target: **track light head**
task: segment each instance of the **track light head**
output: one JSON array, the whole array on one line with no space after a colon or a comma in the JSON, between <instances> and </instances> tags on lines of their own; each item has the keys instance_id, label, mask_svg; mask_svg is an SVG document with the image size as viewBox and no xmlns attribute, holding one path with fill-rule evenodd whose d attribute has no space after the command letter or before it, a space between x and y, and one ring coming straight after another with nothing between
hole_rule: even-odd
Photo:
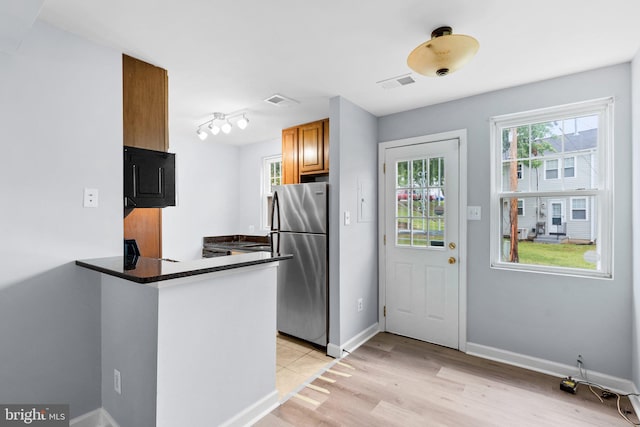
<instances>
[{"instance_id":1,"label":"track light head","mask_svg":"<svg viewBox=\"0 0 640 427\"><path fill-rule=\"evenodd\" d=\"M247 126L249 121L243 113L242 119L241 117L236 123L237 126L242 130L246 129Z\"/></svg>"},{"instance_id":2,"label":"track light head","mask_svg":"<svg viewBox=\"0 0 640 427\"><path fill-rule=\"evenodd\" d=\"M208 136L207 133L200 128L198 128L197 133L198 137L202 140L204 141L207 137Z\"/></svg>"},{"instance_id":3,"label":"track light head","mask_svg":"<svg viewBox=\"0 0 640 427\"><path fill-rule=\"evenodd\" d=\"M231 123L227 120L221 127L222 132L226 134L229 134L232 128L232 127Z\"/></svg>"},{"instance_id":4,"label":"track light head","mask_svg":"<svg viewBox=\"0 0 640 427\"><path fill-rule=\"evenodd\" d=\"M211 122L208 127L210 131L214 136L219 134L221 129L219 129L221 128L213 123L215 122Z\"/></svg>"}]
</instances>

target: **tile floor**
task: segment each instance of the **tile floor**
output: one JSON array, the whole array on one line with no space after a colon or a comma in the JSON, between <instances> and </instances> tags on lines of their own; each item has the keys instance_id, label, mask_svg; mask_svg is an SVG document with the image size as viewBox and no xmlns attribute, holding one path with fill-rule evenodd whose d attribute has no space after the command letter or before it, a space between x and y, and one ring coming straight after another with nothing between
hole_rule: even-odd
<instances>
[{"instance_id":1,"label":"tile floor","mask_svg":"<svg viewBox=\"0 0 640 427\"><path fill-rule=\"evenodd\" d=\"M290 337L278 334L277 336L276 373L276 387L278 391L280 400L286 399L291 393L335 360L331 357L327 356L325 352L317 348L306 342Z\"/></svg>"}]
</instances>

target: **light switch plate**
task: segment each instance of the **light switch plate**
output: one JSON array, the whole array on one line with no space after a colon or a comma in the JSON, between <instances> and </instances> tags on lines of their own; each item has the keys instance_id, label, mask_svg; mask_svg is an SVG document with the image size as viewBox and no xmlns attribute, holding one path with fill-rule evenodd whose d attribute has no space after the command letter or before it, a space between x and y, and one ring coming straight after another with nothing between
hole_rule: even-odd
<instances>
[{"instance_id":1,"label":"light switch plate","mask_svg":"<svg viewBox=\"0 0 640 427\"><path fill-rule=\"evenodd\" d=\"M467 209L467 220L481 220L481 207L479 206L468 206Z\"/></svg>"},{"instance_id":2,"label":"light switch plate","mask_svg":"<svg viewBox=\"0 0 640 427\"><path fill-rule=\"evenodd\" d=\"M350 225L351 221L351 215L350 211L345 211L344 214L344 225Z\"/></svg>"},{"instance_id":3,"label":"light switch plate","mask_svg":"<svg viewBox=\"0 0 640 427\"><path fill-rule=\"evenodd\" d=\"M83 206L86 208L97 208L98 206L98 189L89 188L85 188L84 191L84 199Z\"/></svg>"}]
</instances>

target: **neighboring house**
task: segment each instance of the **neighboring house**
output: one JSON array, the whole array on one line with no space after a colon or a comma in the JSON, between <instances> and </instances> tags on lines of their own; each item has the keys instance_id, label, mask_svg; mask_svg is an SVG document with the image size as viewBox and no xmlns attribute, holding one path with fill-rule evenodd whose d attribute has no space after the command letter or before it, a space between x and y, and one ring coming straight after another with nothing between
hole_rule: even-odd
<instances>
[{"instance_id":1,"label":"neighboring house","mask_svg":"<svg viewBox=\"0 0 640 427\"><path fill-rule=\"evenodd\" d=\"M517 165L518 191L561 191L565 189L590 189L596 187L597 177L597 129L593 128L572 133L545 138L553 148L534 158L538 167L529 167L529 160L519 161ZM595 221L597 213L595 198L589 196L579 197L560 196L554 197L524 197L518 199L518 239L549 237L559 239L565 238L592 241L596 239ZM508 199L503 201L503 234L507 237L510 233L510 216ZM510 169L507 161L503 166L503 181L508 187Z\"/></svg>"}]
</instances>

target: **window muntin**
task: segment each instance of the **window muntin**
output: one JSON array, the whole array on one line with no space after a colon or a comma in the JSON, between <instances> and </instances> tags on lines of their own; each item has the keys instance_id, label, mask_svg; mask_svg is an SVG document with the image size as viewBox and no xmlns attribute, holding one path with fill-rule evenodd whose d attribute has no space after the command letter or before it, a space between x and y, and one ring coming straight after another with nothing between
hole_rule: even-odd
<instances>
[{"instance_id":1,"label":"window muntin","mask_svg":"<svg viewBox=\"0 0 640 427\"><path fill-rule=\"evenodd\" d=\"M492 150L491 267L611 278L612 238L611 224L612 198L612 128L613 100L611 98L491 118ZM570 261L558 265L556 261L563 257L553 253L557 248L567 254L579 246L586 254L570 256ZM550 245L545 247L540 242L545 238L561 244L552 250ZM531 258L532 248L541 250L540 257ZM509 200L518 199L515 208ZM521 175L516 164L523 165Z\"/></svg>"},{"instance_id":2,"label":"window muntin","mask_svg":"<svg viewBox=\"0 0 640 427\"><path fill-rule=\"evenodd\" d=\"M396 163L396 245L423 248L431 247L440 248L444 246L445 234L445 223L444 216L445 202L444 157L427 157L400 161Z\"/></svg>"}]
</instances>

